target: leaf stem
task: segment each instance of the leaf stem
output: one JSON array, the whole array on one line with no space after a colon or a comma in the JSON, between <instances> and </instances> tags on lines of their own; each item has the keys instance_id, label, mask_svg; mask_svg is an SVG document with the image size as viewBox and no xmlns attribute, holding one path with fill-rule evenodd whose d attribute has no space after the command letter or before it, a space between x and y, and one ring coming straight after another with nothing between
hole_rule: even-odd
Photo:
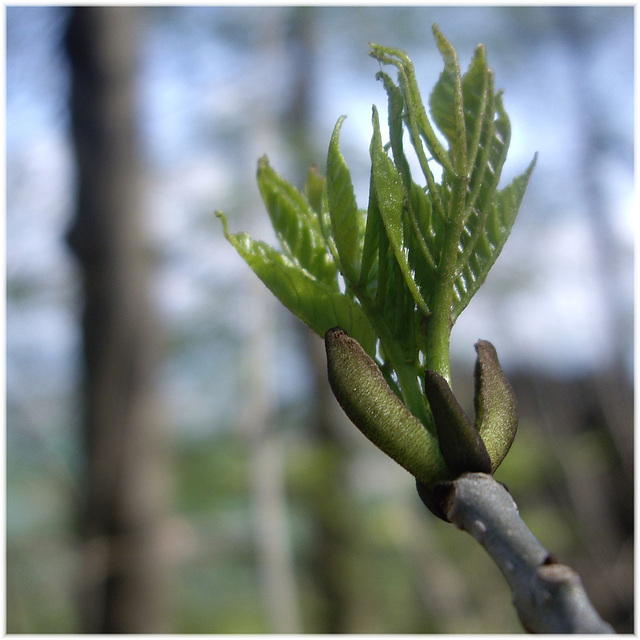
<instances>
[{"instance_id":1,"label":"leaf stem","mask_svg":"<svg viewBox=\"0 0 640 640\"><path fill-rule=\"evenodd\" d=\"M449 352L450 335L453 324L452 305L454 294L454 283L457 273L457 257L459 240L464 223L465 206L468 178L464 175L454 178L450 211L445 227L442 250L438 267L438 274L431 300L430 306L432 313L427 320L426 368L437 372L451 384L451 378Z\"/></svg>"}]
</instances>

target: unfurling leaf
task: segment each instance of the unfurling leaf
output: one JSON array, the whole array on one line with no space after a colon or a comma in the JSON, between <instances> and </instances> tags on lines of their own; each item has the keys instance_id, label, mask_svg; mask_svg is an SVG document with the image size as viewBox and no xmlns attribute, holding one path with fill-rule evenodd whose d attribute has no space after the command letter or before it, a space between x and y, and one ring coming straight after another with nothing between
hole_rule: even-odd
<instances>
[{"instance_id":1,"label":"unfurling leaf","mask_svg":"<svg viewBox=\"0 0 640 640\"><path fill-rule=\"evenodd\" d=\"M513 226L537 158L536 155L524 173L518 176L506 187L502 190L491 194L481 211L473 214L466 222L461 236L457 271L458 275L454 283L454 298L452 316L454 320L460 315L483 282L500 254Z\"/></svg>"},{"instance_id":2,"label":"unfurling leaf","mask_svg":"<svg viewBox=\"0 0 640 640\"><path fill-rule=\"evenodd\" d=\"M467 155L466 132L462 88L462 80L456 51L435 25L433 31L436 42L445 62L445 67L430 97L430 107L433 119L450 144L450 150L453 160L453 168L457 176L464 176L467 171Z\"/></svg>"},{"instance_id":3,"label":"unfurling leaf","mask_svg":"<svg viewBox=\"0 0 640 640\"><path fill-rule=\"evenodd\" d=\"M272 169L265 155L259 161L257 174L259 190L283 250L290 259L297 262L320 281L338 291L337 268L326 246L317 216L306 197L291 185Z\"/></svg>"},{"instance_id":4,"label":"unfurling leaf","mask_svg":"<svg viewBox=\"0 0 640 640\"><path fill-rule=\"evenodd\" d=\"M361 237L363 222L356 201L350 172L340 151L339 144L339 135L342 124L346 116L342 116L337 123L331 138L327 161L327 176L326 181L329 210L334 241L336 246L342 272L349 282L357 282L361 255Z\"/></svg>"},{"instance_id":5,"label":"unfurling leaf","mask_svg":"<svg viewBox=\"0 0 640 640\"><path fill-rule=\"evenodd\" d=\"M373 120L374 132L370 149L372 164L373 187L376 195L378 208L385 227L386 233L407 286L420 310L424 315L428 314L427 306L420 292L408 260L408 256L404 249L407 244L405 240L413 230L405 229L406 216L404 212L404 191L401 177L391 160L384 151L381 140L379 120L377 110L374 106L373 113Z\"/></svg>"},{"instance_id":6,"label":"unfurling leaf","mask_svg":"<svg viewBox=\"0 0 640 640\"><path fill-rule=\"evenodd\" d=\"M226 236L239 254L282 304L294 313L314 331L322 335L331 327L338 323L347 328L358 340L368 353L375 354L376 335L361 307L351 299L332 287L316 279L289 258L263 242L254 240L244 233L230 234L225 216L218 212L217 214L223 222Z\"/></svg>"}]
</instances>

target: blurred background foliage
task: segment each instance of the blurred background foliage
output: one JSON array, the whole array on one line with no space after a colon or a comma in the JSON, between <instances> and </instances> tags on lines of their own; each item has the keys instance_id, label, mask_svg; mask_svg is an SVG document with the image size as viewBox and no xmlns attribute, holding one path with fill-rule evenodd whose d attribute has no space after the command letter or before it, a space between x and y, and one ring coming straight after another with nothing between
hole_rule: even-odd
<instances>
[{"instance_id":1,"label":"blurred background foliage","mask_svg":"<svg viewBox=\"0 0 640 640\"><path fill-rule=\"evenodd\" d=\"M464 70L478 41L484 43L513 125L513 142L504 180L522 171L536 150L539 161L511 237L488 280L455 327L452 344L454 388L470 409L474 342L482 337L494 342L520 401L521 425L513 449L496 475L509 486L527 523L545 547L579 571L598 611L621 632L633 632L633 7L423 7L145 7L138 10L137 120L143 163L145 247L154 264L149 288L162 342L157 380L160 413L171 456L164 470L168 504L158 532L163 544L159 561L169 568L167 633L430 633L521 632L504 580L480 547L468 536L424 512L409 475L373 447L342 416L325 383L322 342L276 304L224 240L214 209L227 211L232 229L273 241L254 180L257 158L267 152L275 169L301 186L308 165L323 165L330 133L338 116L348 114L341 140L362 207L366 203L371 103L385 113L386 95L374 78L378 65L367 56L368 41L405 49L413 59L425 99L442 68L429 28L436 21L457 49ZM78 532L78 506L85 478L80 427L80 275L63 240L74 206L76 174L69 129L69 66L61 45L70 7L7 7L7 393L7 632L12 633L72 633L82 630L78 601L83 541Z\"/></svg>"}]
</instances>

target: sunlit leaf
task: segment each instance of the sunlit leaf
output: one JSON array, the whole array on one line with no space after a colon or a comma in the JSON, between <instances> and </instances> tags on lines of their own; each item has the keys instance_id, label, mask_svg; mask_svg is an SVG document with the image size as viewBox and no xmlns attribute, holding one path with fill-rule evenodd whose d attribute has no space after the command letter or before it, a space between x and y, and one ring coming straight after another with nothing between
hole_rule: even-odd
<instances>
[{"instance_id":1,"label":"sunlit leaf","mask_svg":"<svg viewBox=\"0 0 640 640\"><path fill-rule=\"evenodd\" d=\"M360 258L361 224L361 215L359 214L350 173L339 147L339 132L346 116L342 116L337 123L331 138L327 161L327 174L326 181L329 212L333 235L343 274L349 281L354 282L358 280L358 265Z\"/></svg>"},{"instance_id":2,"label":"sunlit leaf","mask_svg":"<svg viewBox=\"0 0 640 640\"><path fill-rule=\"evenodd\" d=\"M361 307L348 297L316 279L308 272L266 243L254 240L245 233L230 234L225 216L218 213L223 222L226 237L255 273L284 306L306 323L312 330L321 335L334 326L341 326L352 336L358 340L367 353L374 357L376 348L376 335Z\"/></svg>"},{"instance_id":3,"label":"sunlit leaf","mask_svg":"<svg viewBox=\"0 0 640 640\"><path fill-rule=\"evenodd\" d=\"M390 137L390 141L394 162L398 171L402 177L405 187L411 183L411 173L408 161L404 152L403 138L404 132L403 111L404 113L405 104L402 92L393 82L389 76L382 72L378 72L376 78L381 79L388 94L388 120Z\"/></svg>"},{"instance_id":4,"label":"sunlit leaf","mask_svg":"<svg viewBox=\"0 0 640 640\"><path fill-rule=\"evenodd\" d=\"M370 44L370 55L378 60L383 64L392 64L398 68L400 85L405 99L407 123L412 143L420 161L420 165L428 182L431 182L432 177L420 138L423 139L429 152L444 168L446 172L453 173L453 168L448 154L438 138L427 116L415 76L413 65L410 59L404 51ZM438 29L434 25L434 30Z\"/></svg>"},{"instance_id":5,"label":"sunlit leaf","mask_svg":"<svg viewBox=\"0 0 640 640\"><path fill-rule=\"evenodd\" d=\"M305 196L273 170L265 156L260 159L257 176L259 189L284 253L321 281L338 290L337 268L326 245L320 229L318 218Z\"/></svg>"},{"instance_id":6,"label":"sunlit leaf","mask_svg":"<svg viewBox=\"0 0 640 640\"><path fill-rule=\"evenodd\" d=\"M358 285L361 292L366 295L374 296L378 286L379 270L378 266L380 234L385 232L378 208L376 196L373 183L373 175L370 179L369 202L366 223L361 264L361 268Z\"/></svg>"},{"instance_id":7,"label":"sunlit leaf","mask_svg":"<svg viewBox=\"0 0 640 640\"><path fill-rule=\"evenodd\" d=\"M490 207L484 224L481 229L473 250L459 268L459 274L455 282L455 299L453 311L453 319L457 318L467 305L474 294L485 280L487 275L500 253L509 235L514 223L536 161L535 157L524 173L517 177L504 189L496 193L494 200Z\"/></svg>"},{"instance_id":8,"label":"sunlit leaf","mask_svg":"<svg viewBox=\"0 0 640 640\"><path fill-rule=\"evenodd\" d=\"M485 114L492 104L492 91L493 87L490 81L490 73L487 64L484 46L478 45L469 68L462 78L463 107L466 131L467 167L475 167L476 159L481 143L481 136L486 127ZM494 114L490 113L489 118L489 123Z\"/></svg>"},{"instance_id":9,"label":"sunlit leaf","mask_svg":"<svg viewBox=\"0 0 640 640\"><path fill-rule=\"evenodd\" d=\"M457 55L455 50L438 29L434 27L434 34L436 42L445 62L445 66L431 94L429 103L433 120L449 142L454 170L458 176L465 174L467 165L467 151L466 128L463 107L462 83Z\"/></svg>"},{"instance_id":10,"label":"sunlit leaf","mask_svg":"<svg viewBox=\"0 0 640 640\"><path fill-rule=\"evenodd\" d=\"M406 284L422 313L427 314L428 310L413 276L408 260L408 253L405 241L404 220L404 191L401 177L394 165L383 149L381 139L378 114L374 106L373 115L374 134L371 143L371 151L373 184L376 194L379 209L388 237Z\"/></svg>"},{"instance_id":11,"label":"sunlit leaf","mask_svg":"<svg viewBox=\"0 0 640 640\"><path fill-rule=\"evenodd\" d=\"M406 203L406 214L408 222L405 235L405 240L408 250L408 260L415 279L422 296L428 308L431 293L437 273L437 265L441 249L442 223L434 213L431 201L422 187L415 183L411 183Z\"/></svg>"}]
</instances>

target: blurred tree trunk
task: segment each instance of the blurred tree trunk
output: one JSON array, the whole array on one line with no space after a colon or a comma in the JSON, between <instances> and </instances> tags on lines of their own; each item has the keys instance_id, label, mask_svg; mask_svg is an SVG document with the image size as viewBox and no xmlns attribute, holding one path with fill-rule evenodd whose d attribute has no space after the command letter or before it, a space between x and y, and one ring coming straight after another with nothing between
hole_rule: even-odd
<instances>
[{"instance_id":1,"label":"blurred tree trunk","mask_svg":"<svg viewBox=\"0 0 640 640\"><path fill-rule=\"evenodd\" d=\"M275 407L271 366L274 355L274 302L271 295L261 283L253 282L252 303L256 318L253 331L246 343L247 360L249 364L246 383L251 390L250 398L244 407L242 429L247 438L251 457L250 464L254 510L257 556L261 577L262 595L267 633L282 634L298 634L302 629L298 589L293 564L293 553L288 522L288 509L285 482L283 435L279 428L274 428L278 421L278 413Z\"/></svg>"},{"instance_id":2,"label":"blurred tree trunk","mask_svg":"<svg viewBox=\"0 0 640 640\"><path fill-rule=\"evenodd\" d=\"M240 429L247 442L250 457L251 493L253 510L256 560L260 577L261 597L266 632L277 634L297 634L302 632L299 587L294 567L294 554L286 483L285 450L279 412L275 398L275 386L272 367L276 349L275 336L276 315L274 298L259 281L251 279L251 308L246 310L247 316L253 318L251 333L245 343L247 370L245 384L251 390L240 421ZM282 40L280 35L281 19L278 14L268 13L261 25L256 54L260 59L267 78L279 71ZM260 105L256 110L256 118L250 127L248 152L255 160L268 149L276 137L277 123L271 105ZM264 213L263 204L257 200L256 205L262 216Z\"/></svg>"},{"instance_id":3,"label":"blurred tree trunk","mask_svg":"<svg viewBox=\"0 0 640 640\"><path fill-rule=\"evenodd\" d=\"M81 267L83 282L83 418L84 474L80 526L83 543L80 588L82 633L149 633L165 631L164 568L160 548L159 526L163 512L163 483L167 477L157 403L154 392L157 346L156 331L147 293L148 269L141 219L141 179L136 126L135 84L138 10L124 7L74 7L64 41L71 66L71 124L77 164L77 209L67 240Z\"/></svg>"}]
</instances>

